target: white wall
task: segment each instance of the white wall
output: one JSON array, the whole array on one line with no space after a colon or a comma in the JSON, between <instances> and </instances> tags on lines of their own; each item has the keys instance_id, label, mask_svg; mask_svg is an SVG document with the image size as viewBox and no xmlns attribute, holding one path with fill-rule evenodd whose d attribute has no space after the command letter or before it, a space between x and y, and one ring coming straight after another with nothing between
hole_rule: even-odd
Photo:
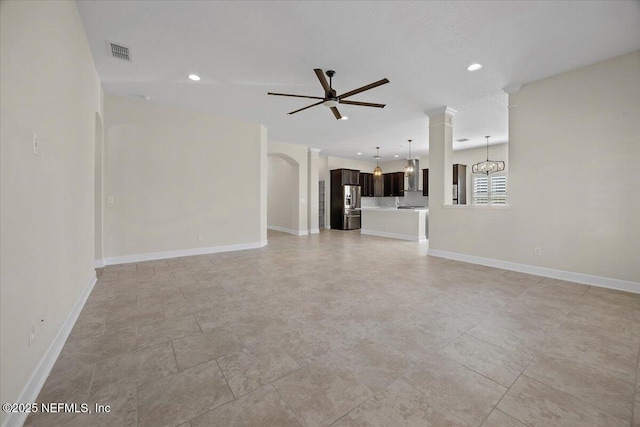
<instances>
[{"instance_id":1,"label":"white wall","mask_svg":"<svg viewBox=\"0 0 640 427\"><path fill-rule=\"evenodd\" d=\"M26 392L37 393L42 382L29 380L40 366L45 377L49 370L43 368L48 355L55 357L48 349L84 290L90 288L94 279L94 167L95 113L102 115L100 84L75 2L19 1L0 2L1 183L1 248L0 263L1 373L0 402L16 402L21 397L36 399ZM38 315L45 320L37 329L35 340L29 347L29 325L37 323ZM33 133L39 137L39 156L32 155ZM1 412L2 423L6 421L8 414Z\"/></svg>"},{"instance_id":2,"label":"white wall","mask_svg":"<svg viewBox=\"0 0 640 427\"><path fill-rule=\"evenodd\" d=\"M268 227L276 230L288 232L292 234L298 234L300 224L299 223L299 165L277 155L268 155L268 212L267 217Z\"/></svg>"},{"instance_id":3,"label":"white wall","mask_svg":"<svg viewBox=\"0 0 640 427\"><path fill-rule=\"evenodd\" d=\"M269 141L267 145L268 156L270 160L274 156L279 156L291 165L295 166L297 171L297 179L295 183L289 185L297 185L297 190L294 198L294 193L290 191L285 191L288 186L281 192L276 188L270 188L274 197L268 196L268 205L274 221L282 221L282 217L278 211L283 209L288 211L293 208L295 218L293 218L288 222L290 226L285 228L292 230L299 234L303 235L308 233L308 147L300 145L285 143L274 141ZM281 166L286 168L285 163L279 162L276 163L269 161L269 167L277 167ZM278 224L272 223L269 218L269 226L278 226ZM269 176L276 177L283 174L275 173ZM281 203L285 198L287 201L286 205ZM285 179L281 175L280 179ZM274 202L277 198L279 202Z\"/></svg>"},{"instance_id":4,"label":"white wall","mask_svg":"<svg viewBox=\"0 0 640 427\"><path fill-rule=\"evenodd\" d=\"M132 261L132 256L150 256L155 253L182 250L215 250L235 245L256 247L267 242L262 241L261 218L267 211L261 207L262 156L266 155L266 133L260 125L223 118L207 114L153 104L143 100L105 96L105 197L114 197L114 204L105 204L104 251L108 263ZM200 233L204 240L197 240Z\"/></svg>"},{"instance_id":5,"label":"white wall","mask_svg":"<svg viewBox=\"0 0 640 427\"><path fill-rule=\"evenodd\" d=\"M446 210L430 226L430 249L481 257L585 275L582 279L640 291L640 219L640 198L636 197L640 175L636 162L640 157L640 52L636 52L525 85L518 93L510 95L509 140L509 192L510 208L500 209L430 206L430 210ZM541 247L542 255L534 256L534 247Z\"/></svg>"}]
</instances>

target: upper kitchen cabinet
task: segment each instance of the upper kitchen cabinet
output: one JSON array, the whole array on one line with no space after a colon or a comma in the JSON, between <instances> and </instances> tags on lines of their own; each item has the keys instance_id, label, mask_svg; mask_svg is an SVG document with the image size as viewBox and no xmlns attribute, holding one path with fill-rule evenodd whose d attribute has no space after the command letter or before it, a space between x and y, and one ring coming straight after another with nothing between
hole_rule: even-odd
<instances>
[{"instance_id":1,"label":"upper kitchen cabinet","mask_svg":"<svg viewBox=\"0 0 640 427\"><path fill-rule=\"evenodd\" d=\"M466 165L458 164L453 164L453 204L466 204Z\"/></svg>"},{"instance_id":2,"label":"upper kitchen cabinet","mask_svg":"<svg viewBox=\"0 0 640 427\"><path fill-rule=\"evenodd\" d=\"M384 186L383 192L384 196L400 197L404 197L404 172L394 172L383 174L383 178Z\"/></svg>"},{"instance_id":3,"label":"upper kitchen cabinet","mask_svg":"<svg viewBox=\"0 0 640 427\"><path fill-rule=\"evenodd\" d=\"M429 169L424 169L422 170L423 184L423 188L422 192L423 196L428 196L429 188L428 189L429 179Z\"/></svg>"},{"instance_id":4,"label":"upper kitchen cabinet","mask_svg":"<svg viewBox=\"0 0 640 427\"><path fill-rule=\"evenodd\" d=\"M361 197L374 197L374 179L372 173L364 173L360 172L359 176L359 180L361 188Z\"/></svg>"},{"instance_id":5,"label":"upper kitchen cabinet","mask_svg":"<svg viewBox=\"0 0 640 427\"><path fill-rule=\"evenodd\" d=\"M360 185L360 170L344 169L336 169L331 171L331 175L332 179L337 179L343 185Z\"/></svg>"},{"instance_id":6,"label":"upper kitchen cabinet","mask_svg":"<svg viewBox=\"0 0 640 427\"><path fill-rule=\"evenodd\" d=\"M377 177L373 176L373 185L374 197L383 197L384 195L384 178L383 176Z\"/></svg>"}]
</instances>

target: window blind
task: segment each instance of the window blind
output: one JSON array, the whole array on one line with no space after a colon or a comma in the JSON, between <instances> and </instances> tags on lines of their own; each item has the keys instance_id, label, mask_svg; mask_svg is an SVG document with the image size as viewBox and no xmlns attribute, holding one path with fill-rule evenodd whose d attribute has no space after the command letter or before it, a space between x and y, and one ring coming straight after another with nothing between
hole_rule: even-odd
<instances>
[{"instance_id":1,"label":"window blind","mask_svg":"<svg viewBox=\"0 0 640 427\"><path fill-rule=\"evenodd\" d=\"M490 176L484 175L475 175L473 178L473 204L480 205L507 205L507 179L506 175L494 175Z\"/></svg>"}]
</instances>

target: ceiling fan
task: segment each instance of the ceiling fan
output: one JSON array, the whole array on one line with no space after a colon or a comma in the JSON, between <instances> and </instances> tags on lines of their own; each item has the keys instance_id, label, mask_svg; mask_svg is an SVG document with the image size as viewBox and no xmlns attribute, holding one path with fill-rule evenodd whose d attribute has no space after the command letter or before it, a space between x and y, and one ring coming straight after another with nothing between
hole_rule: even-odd
<instances>
[{"instance_id":1,"label":"ceiling fan","mask_svg":"<svg viewBox=\"0 0 640 427\"><path fill-rule=\"evenodd\" d=\"M313 69L320 82L324 90L325 95L322 97L277 93L268 92L268 95L295 97L313 99L317 99L321 101L291 112L287 114L293 114L321 104L330 108L337 120L346 119L346 116L341 115L337 108L338 104L352 105L369 107L384 108L386 104L382 104L345 100L347 98L357 94L374 88L390 82L387 78L375 82L340 95L332 88L332 78L335 74L335 71L331 70L326 71L326 75L330 78L328 83L322 69Z\"/></svg>"}]
</instances>

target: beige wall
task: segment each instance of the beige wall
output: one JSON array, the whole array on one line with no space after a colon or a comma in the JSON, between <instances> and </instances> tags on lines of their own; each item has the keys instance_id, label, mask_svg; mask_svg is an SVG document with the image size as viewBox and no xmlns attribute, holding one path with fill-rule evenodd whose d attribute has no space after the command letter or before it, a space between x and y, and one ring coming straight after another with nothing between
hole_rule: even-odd
<instances>
[{"instance_id":1,"label":"beige wall","mask_svg":"<svg viewBox=\"0 0 640 427\"><path fill-rule=\"evenodd\" d=\"M519 92L510 96L509 139L509 209L430 206L430 210L447 211L435 216L438 220L430 224L430 249L481 257L604 278L617 280L640 292L640 264L637 259L640 252L640 199L636 197L640 175L637 163L640 155L640 51L525 85ZM542 255L534 256L534 247L541 247Z\"/></svg>"},{"instance_id":2,"label":"beige wall","mask_svg":"<svg viewBox=\"0 0 640 427\"><path fill-rule=\"evenodd\" d=\"M286 231L297 235L299 231L299 165L277 155L268 155L268 207L267 222L269 227L281 231Z\"/></svg>"},{"instance_id":3,"label":"beige wall","mask_svg":"<svg viewBox=\"0 0 640 427\"><path fill-rule=\"evenodd\" d=\"M17 402L84 289L91 285L94 274L94 166L95 114L101 112L101 87L79 16L74 2L22 1L0 2L1 184L1 278L0 282L1 318L1 375L0 402ZM37 329L35 341L29 346L29 325L37 322L39 315L45 320ZM39 156L32 155L33 133L39 137ZM8 415L2 412L2 423Z\"/></svg>"},{"instance_id":4,"label":"beige wall","mask_svg":"<svg viewBox=\"0 0 640 427\"><path fill-rule=\"evenodd\" d=\"M308 221L309 233L319 233L319 180L320 180L319 176L320 164L319 155L320 149L313 148L309 148L308 173Z\"/></svg>"},{"instance_id":5,"label":"beige wall","mask_svg":"<svg viewBox=\"0 0 640 427\"><path fill-rule=\"evenodd\" d=\"M268 191L268 202L269 210L275 222L282 222L285 214L284 210L291 212L294 217L287 221L291 227L283 227L295 231L299 234L306 234L308 230L308 147L295 144L291 144L274 141L269 141L267 145L268 158L279 157L286 160L288 164L295 167L297 172L297 179L294 184L288 183L280 192L275 186L270 186L271 195ZM269 170L269 176L283 180L284 171L279 172ZM286 167L286 163L269 161L269 167ZM290 185L297 186L297 191L287 191ZM272 226L280 226L269 219L268 224Z\"/></svg>"},{"instance_id":6,"label":"beige wall","mask_svg":"<svg viewBox=\"0 0 640 427\"><path fill-rule=\"evenodd\" d=\"M212 115L152 104L142 100L105 96L105 197L113 197L114 203L105 205L104 252L108 261L123 262L119 257L181 250L224 247L234 245L255 245L261 243L261 216L267 212L261 205L261 171L266 133L260 125L216 117Z\"/></svg>"}]
</instances>

